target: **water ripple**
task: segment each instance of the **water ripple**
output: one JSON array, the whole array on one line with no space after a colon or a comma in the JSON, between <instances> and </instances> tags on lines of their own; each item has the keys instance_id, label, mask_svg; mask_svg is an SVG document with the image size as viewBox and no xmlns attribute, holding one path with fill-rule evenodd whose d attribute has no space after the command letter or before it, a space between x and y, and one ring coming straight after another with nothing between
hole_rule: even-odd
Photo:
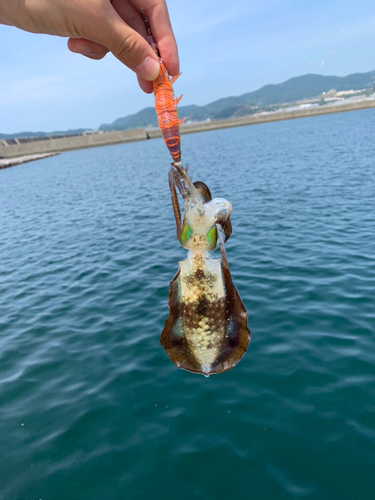
<instances>
[{"instance_id":1,"label":"water ripple","mask_svg":"<svg viewBox=\"0 0 375 500\"><path fill-rule=\"evenodd\" d=\"M195 180L206 181L214 195L228 198L233 204L233 236L226 245L233 278L249 313L249 323L253 337L247 355L233 371L206 379L175 369L158 342L167 313L168 284L185 254L176 241L166 177L169 161L163 142L158 140L65 153L60 156L2 171L0 189L2 226L0 288L0 445L4 459L0 466L0 499L66 499L223 498L282 499L287 498L372 500L374 491L375 399L375 260L374 256L375 194L373 129L375 124L375 110L356 112L183 136L183 150Z\"/></svg>"}]
</instances>

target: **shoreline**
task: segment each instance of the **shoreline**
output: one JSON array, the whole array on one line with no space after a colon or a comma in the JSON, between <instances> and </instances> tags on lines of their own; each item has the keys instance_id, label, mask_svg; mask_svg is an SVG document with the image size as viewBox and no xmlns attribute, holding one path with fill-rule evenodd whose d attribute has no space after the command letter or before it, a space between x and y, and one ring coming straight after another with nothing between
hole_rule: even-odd
<instances>
[{"instance_id":1,"label":"shoreline","mask_svg":"<svg viewBox=\"0 0 375 500\"><path fill-rule=\"evenodd\" d=\"M105 132L58 138L31 141L23 139L0 140L0 169L40 158L25 159L21 162L22 158L38 155L43 158L49 155L65 151L117 144L158 138L163 137L159 129L151 129L142 128L129 130ZM186 134L250 125L293 119L311 117L320 115L375 108L375 99L364 99L359 101L308 108L252 115L244 117L196 123L181 126L180 131L181 135ZM10 159L18 162L10 164Z\"/></svg>"},{"instance_id":2,"label":"shoreline","mask_svg":"<svg viewBox=\"0 0 375 500\"><path fill-rule=\"evenodd\" d=\"M33 161L50 157L55 156L59 154L59 152L55 152L51 153L37 154L21 156L5 159L0 159L0 169L5 169L14 166Z\"/></svg>"}]
</instances>

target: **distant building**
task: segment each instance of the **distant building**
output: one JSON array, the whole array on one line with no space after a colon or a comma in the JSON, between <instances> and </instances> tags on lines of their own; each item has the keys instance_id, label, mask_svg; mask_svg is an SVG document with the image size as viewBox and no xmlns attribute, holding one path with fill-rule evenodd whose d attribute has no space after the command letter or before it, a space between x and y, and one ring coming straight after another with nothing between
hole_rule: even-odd
<instances>
[{"instance_id":1,"label":"distant building","mask_svg":"<svg viewBox=\"0 0 375 500\"><path fill-rule=\"evenodd\" d=\"M342 91L337 92L337 96L347 96L359 93L365 91L365 89L361 90L357 90L357 91L352 90Z\"/></svg>"},{"instance_id":2,"label":"distant building","mask_svg":"<svg viewBox=\"0 0 375 500\"><path fill-rule=\"evenodd\" d=\"M334 89L332 89L327 92L323 92L322 95L325 97L335 97L336 95L336 90Z\"/></svg>"}]
</instances>

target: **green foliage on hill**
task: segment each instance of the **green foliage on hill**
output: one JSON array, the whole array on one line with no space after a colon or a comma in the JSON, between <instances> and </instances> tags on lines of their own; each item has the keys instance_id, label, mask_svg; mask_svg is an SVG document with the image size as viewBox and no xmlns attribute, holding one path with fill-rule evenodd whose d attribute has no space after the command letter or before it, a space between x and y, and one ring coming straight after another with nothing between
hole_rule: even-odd
<instances>
[{"instance_id":1,"label":"green foliage on hill","mask_svg":"<svg viewBox=\"0 0 375 500\"><path fill-rule=\"evenodd\" d=\"M42 132L41 131L37 132L32 132L28 131L24 132L20 132L15 134L0 134L0 139L10 139L22 137L22 138L31 137L48 137L53 136L53 137L69 135L77 135L83 133L89 129L84 129L73 129L65 131Z\"/></svg>"},{"instance_id":2,"label":"green foliage on hill","mask_svg":"<svg viewBox=\"0 0 375 500\"><path fill-rule=\"evenodd\" d=\"M269 84L255 91L238 96L223 98L203 106L190 105L186 106L179 106L179 117L185 117L189 120L200 121L210 119L221 119L239 117L253 114L261 108L278 104L289 103L304 99L316 97L332 89L337 91L350 90L372 89L375 85L375 70L370 72L353 74L345 77L327 76L312 74L292 78L280 84ZM134 114L119 118L110 124L104 124L100 126L100 130L120 130L157 127L157 121L154 107L148 107ZM23 132L16 134L0 134L0 139L8 139L16 137L38 137L54 135L72 135L84 132L84 129L73 130L45 133L47 132Z\"/></svg>"},{"instance_id":3,"label":"green foliage on hill","mask_svg":"<svg viewBox=\"0 0 375 500\"><path fill-rule=\"evenodd\" d=\"M179 116L191 120L200 121L208 119L220 119L245 116L255 113L259 107L264 107L272 105L294 102L302 99L315 97L334 88L336 91L349 90L359 90L367 88L373 88L375 84L375 70L368 73L357 73L345 77L327 76L308 74L303 76L292 78L280 84L269 84L256 91L250 92L236 97L234 96L220 99L204 106L179 106ZM142 127L157 127L157 122L154 107L146 108L135 114L118 119L111 124L103 124L100 128L104 130L119 130Z\"/></svg>"}]
</instances>

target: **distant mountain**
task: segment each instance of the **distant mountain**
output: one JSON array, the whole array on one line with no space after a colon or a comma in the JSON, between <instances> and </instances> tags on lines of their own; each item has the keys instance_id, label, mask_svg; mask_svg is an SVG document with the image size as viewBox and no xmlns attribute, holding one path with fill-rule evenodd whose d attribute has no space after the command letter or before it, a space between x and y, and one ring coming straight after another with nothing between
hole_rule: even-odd
<instances>
[{"instance_id":1,"label":"distant mountain","mask_svg":"<svg viewBox=\"0 0 375 500\"><path fill-rule=\"evenodd\" d=\"M303 76L292 78L280 84L269 84L255 91L244 94L240 96L223 98L203 106L192 105L188 106L179 106L179 116L192 120L200 121L208 119L220 119L250 115L260 110L256 108L298 101L304 99L316 97L332 89L337 91L369 89L375 87L375 70L368 73L357 73L345 77L327 76L308 74ZM143 127L157 127L156 113L153 106L142 110L135 114L120 118L109 124L101 125L100 130L119 130Z\"/></svg>"},{"instance_id":2,"label":"distant mountain","mask_svg":"<svg viewBox=\"0 0 375 500\"><path fill-rule=\"evenodd\" d=\"M82 129L77 129L64 131L44 132L38 131L40 132L31 132L29 131L25 132L21 132L13 134L4 134L0 133L0 139L7 139L33 137L59 137L69 135L78 135L90 129L84 129L80 128Z\"/></svg>"},{"instance_id":3,"label":"distant mountain","mask_svg":"<svg viewBox=\"0 0 375 500\"><path fill-rule=\"evenodd\" d=\"M238 96L223 98L203 106L190 105L186 106L179 106L179 115L193 121L201 121L209 119L220 119L244 116L259 112L259 108L293 102L318 96L332 89L337 91L370 89L375 87L375 70L370 72L353 74L345 77L326 76L311 74L293 78L279 84L269 84L255 91ZM100 130L121 130L146 127L157 127L156 113L154 107L148 107L134 114L119 118L110 124L104 124L100 126ZM17 137L36 137L81 134L85 129L72 130L47 133L43 132L26 132L15 134L0 134L0 139L9 139Z\"/></svg>"}]
</instances>

